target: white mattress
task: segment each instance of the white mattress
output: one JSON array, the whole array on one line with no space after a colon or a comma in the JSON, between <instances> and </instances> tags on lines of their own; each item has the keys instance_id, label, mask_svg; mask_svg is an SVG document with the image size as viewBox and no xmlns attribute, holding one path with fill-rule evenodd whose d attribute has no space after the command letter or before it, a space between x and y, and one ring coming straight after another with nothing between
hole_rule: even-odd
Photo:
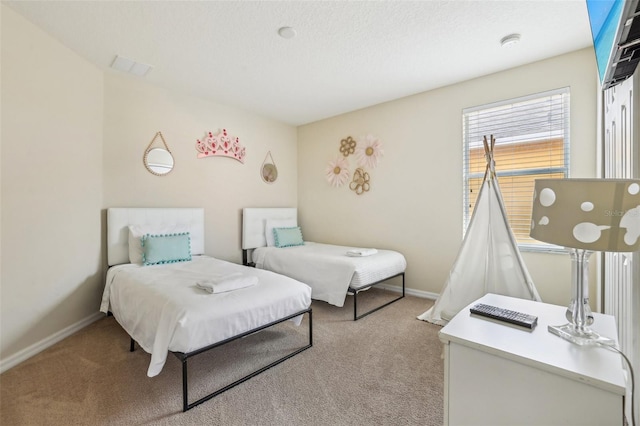
<instances>
[{"instance_id":1,"label":"white mattress","mask_svg":"<svg viewBox=\"0 0 640 426\"><path fill-rule=\"evenodd\" d=\"M265 269L285 275L308 284L312 289L312 299L322 300L339 307L343 306L348 288L359 289L403 272L406 268L406 260L401 253L389 250L378 250L375 255L360 257L351 257L346 255L347 251L357 247L339 246L305 241L304 245L284 248L268 247L257 247L252 254L252 259L255 263L257 268Z\"/></svg>"},{"instance_id":2,"label":"white mattress","mask_svg":"<svg viewBox=\"0 0 640 426\"><path fill-rule=\"evenodd\" d=\"M110 311L124 329L144 350L152 355L148 371L149 378L159 374L165 363L168 351L188 353L304 310L311 305L311 288L299 281L267 271L251 268L205 256L195 256L192 261L162 265L142 266L133 264L117 265L108 270L101 308L102 313ZM195 286L197 281L238 271L258 277L258 284L224 293L211 294ZM302 316L294 318L295 324L301 324Z\"/></svg>"}]
</instances>

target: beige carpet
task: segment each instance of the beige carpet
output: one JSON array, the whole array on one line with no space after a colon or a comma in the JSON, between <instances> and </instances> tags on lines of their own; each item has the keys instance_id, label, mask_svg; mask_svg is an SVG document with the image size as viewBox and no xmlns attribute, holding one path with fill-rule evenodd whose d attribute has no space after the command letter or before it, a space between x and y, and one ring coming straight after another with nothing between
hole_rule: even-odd
<instances>
[{"instance_id":1,"label":"beige carpet","mask_svg":"<svg viewBox=\"0 0 640 426\"><path fill-rule=\"evenodd\" d=\"M129 353L129 338L112 317L105 317L36 356L0 375L0 425L135 425L148 424L175 425L441 425L443 421L443 364L437 326L415 319L434 302L409 296L403 299L356 322L352 321L352 300L350 296L344 308L338 308L322 302L313 302L313 347L187 412L182 412L181 363L171 353L161 374L153 378L146 377L150 356L139 348ZM307 343L307 320L298 328L289 323L258 333L192 359L189 364L190 402L238 378L252 368L263 366L276 356ZM359 308L396 294L380 290L370 290L358 298Z\"/></svg>"}]
</instances>

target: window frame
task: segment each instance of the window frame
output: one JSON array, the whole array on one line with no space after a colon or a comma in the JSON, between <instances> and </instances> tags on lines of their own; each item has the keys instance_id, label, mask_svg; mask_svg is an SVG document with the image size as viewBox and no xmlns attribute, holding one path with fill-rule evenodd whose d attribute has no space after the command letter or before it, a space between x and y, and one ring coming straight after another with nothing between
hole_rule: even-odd
<instances>
[{"instance_id":1,"label":"window frame","mask_svg":"<svg viewBox=\"0 0 640 426\"><path fill-rule=\"evenodd\" d=\"M570 175L570 87L565 87L556 89L463 109L462 118L463 135L462 139L463 163L462 171L463 187L463 237L466 233L473 213L471 206L470 180L484 177L484 171L473 172L469 171L471 150L478 145L470 147L471 132L469 128L470 115L503 107L510 107L532 101L538 100L543 101L547 98L550 105L553 105L553 97L561 96L560 102L563 114L562 120L563 128L555 134L556 139L563 138L563 167L543 167L518 169L512 168L500 172L500 164L496 164L496 175L499 181L501 177L543 175L554 173L563 173L563 177L567 179ZM527 252L567 252L564 247L546 243L534 244L520 242L514 232L515 237L519 250ZM545 140L554 140L553 136L549 133L546 138L534 137L539 134L531 134L531 138L524 140L526 145ZM496 147L501 144L499 137L494 133L496 140ZM503 147L513 141L502 142ZM487 132L486 136L488 140L491 132ZM500 191L504 192L502 186ZM487 122L491 118L486 118Z\"/></svg>"}]
</instances>

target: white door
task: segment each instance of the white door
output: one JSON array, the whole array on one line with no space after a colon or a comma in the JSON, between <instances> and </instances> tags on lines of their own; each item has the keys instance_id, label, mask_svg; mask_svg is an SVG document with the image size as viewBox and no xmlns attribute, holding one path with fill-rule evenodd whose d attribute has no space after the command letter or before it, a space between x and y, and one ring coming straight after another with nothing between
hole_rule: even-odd
<instances>
[{"instance_id":1,"label":"white door","mask_svg":"<svg viewBox=\"0 0 640 426\"><path fill-rule=\"evenodd\" d=\"M636 72L635 77L604 91L604 123L603 169L605 178L639 178L640 160L640 123L640 96L634 92L634 86L640 88L640 73ZM618 324L620 347L630 360L635 363L634 370L640 372L640 252L632 253L605 253L603 267L603 304L604 312L615 316ZM640 409L640 398L636 390L634 400L637 425ZM626 413L630 417L630 409Z\"/></svg>"}]
</instances>

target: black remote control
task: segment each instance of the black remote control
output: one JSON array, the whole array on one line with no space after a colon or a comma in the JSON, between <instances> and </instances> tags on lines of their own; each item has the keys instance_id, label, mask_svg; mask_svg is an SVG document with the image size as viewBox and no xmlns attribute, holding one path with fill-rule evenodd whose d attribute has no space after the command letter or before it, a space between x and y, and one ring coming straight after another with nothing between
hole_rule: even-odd
<instances>
[{"instance_id":1,"label":"black remote control","mask_svg":"<svg viewBox=\"0 0 640 426\"><path fill-rule=\"evenodd\" d=\"M537 324L537 317L532 315L484 304L477 304L470 308L471 313L502 321L529 329L533 329Z\"/></svg>"}]
</instances>

